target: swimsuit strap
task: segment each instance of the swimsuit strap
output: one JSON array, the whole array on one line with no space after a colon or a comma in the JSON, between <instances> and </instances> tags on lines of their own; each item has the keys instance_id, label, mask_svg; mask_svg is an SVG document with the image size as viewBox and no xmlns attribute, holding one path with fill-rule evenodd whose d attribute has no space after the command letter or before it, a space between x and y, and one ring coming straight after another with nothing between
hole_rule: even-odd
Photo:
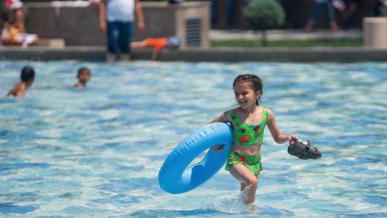
<instances>
[{"instance_id":1,"label":"swimsuit strap","mask_svg":"<svg viewBox=\"0 0 387 218\"><path fill-rule=\"evenodd\" d=\"M246 123L239 117L240 116L236 114L234 110L230 110L229 113L231 117L234 121L237 127L238 126L239 126L243 124L244 123ZM262 117L262 121L265 121L267 123L269 116L269 115L268 111L266 107L263 107ZM249 125L248 123L247 125Z\"/></svg>"},{"instance_id":2,"label":"swimsuit strap","mask_svg":"<svg viewBox=\"0 0 387 218\"><path fill-rule=\"evenodd\" d=\"M238 126L239 126L243 124L245 122L233 111L235 110L230 110L229 113L230 111L230 115L237 127Z\"/></svg>"},{"instance_id":3,"label":"swimsuit strap","mask_svg":"<svg viewBox=\"0 0 387 218\"><path fill-rule=\"evenodd\" d=\"M269 116L269 114L267 108L263 107L262 120L263 121L265 121L267 123Z\"/></svg>"},{"instance_id":4,"label":"swimsuit strap","mask_svg":"<svg viewBox=\"0 0 387 218\"><path fill-rule=\"evenodd\" d=\"M264 129L267 123L269 115L268 110L264 107L263 106L263 110L260 124L256 125L251 125L246 123L236 114L234 110L230 110L230 115L232 119L236 125L236 129L234 131L234 143L246 146L251 146L258 145L262 144L263 139Z\"/></svg>"}]
</instances>

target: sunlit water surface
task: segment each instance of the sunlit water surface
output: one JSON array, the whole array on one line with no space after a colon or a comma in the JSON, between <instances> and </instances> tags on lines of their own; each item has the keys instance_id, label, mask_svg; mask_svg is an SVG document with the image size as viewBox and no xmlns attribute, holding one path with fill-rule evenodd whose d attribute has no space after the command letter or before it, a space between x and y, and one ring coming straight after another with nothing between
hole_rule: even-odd
<instances>
[{"instance_id":1,"label":"sunlit water surface","mask_svg":"<svg viewBox=\"0 0 387 218\"><path fill-rule=\"evenodd\" d=\"M37 75L34 83L22 99L0 97L0 217L129 217L310 217L387 217L387 63L330 64L325 63L303 64L281 63L197 63L171 62L167 63L145 62L112 65L68 61L58 62L14 62L0 61L0 95L4 96L18 82L21 68L28 63L34 67ZM292 133L309 140L323 152L323 159L303 161L287 154L287 145L276 145L266 129L262 154L264 171L260 175L256 206L262 212L259 216L247 213L238 199L239 183L223 169L204 185L186 194L176 195L168 194L159 188L157 178L159 170L166 157L181 140L225 111L236 106L232 89L232 81L238 74L255 73L264 80L264 92L261 103L274 111L280 129L284 134ZM82 66L90 67L93 77L85 89L71 88L76 82L76 70Z\"/></svg>"}]
</instances>

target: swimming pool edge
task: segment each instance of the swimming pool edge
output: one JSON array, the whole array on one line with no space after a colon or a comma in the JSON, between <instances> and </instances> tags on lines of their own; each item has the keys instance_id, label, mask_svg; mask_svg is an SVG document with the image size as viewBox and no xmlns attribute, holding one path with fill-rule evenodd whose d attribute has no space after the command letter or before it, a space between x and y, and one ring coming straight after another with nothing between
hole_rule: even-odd
<instances>
[{"instance_id":1,"label":"swimming pool edge","mask_svg":"<svg viewBox=\"0 0 387 218\"><path fill-rule=\"evenodd\" d=\"M387 49L372 49L353 47L339 48L315 47L313 48L235 48L190 49L178 50L165 50L161 52L158 57L158 61L175 61L198 62L245 62L249 61L264 62L382 62L387 61ZM20 60L41 61L64 60L95 61L105 61L105 47L67 47L63 49L55 49L34 47L26 49L18 48L0 48L0 60ZM150 60L152 50L137 50L132 53L132 60Z\"/></svg>"}]
</instances>

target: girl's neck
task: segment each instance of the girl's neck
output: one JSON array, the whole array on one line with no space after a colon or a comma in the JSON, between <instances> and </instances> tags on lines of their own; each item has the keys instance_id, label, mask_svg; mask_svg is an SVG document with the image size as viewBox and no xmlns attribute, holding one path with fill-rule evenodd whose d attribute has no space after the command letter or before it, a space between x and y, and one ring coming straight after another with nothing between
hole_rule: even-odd
<instances>
[{"instance_id":1,"label":"girl's neck","mask_svg":"<svg viewBox=\"0 0 387 218\"><path fill-rule=\"evenodd\" d=\"M243 113L250 114L255 112L258 107L259 109L259 105L255 105L250 107L245 108L241 108L240 106L240 109Z\"/></svg>"}]
</instances>

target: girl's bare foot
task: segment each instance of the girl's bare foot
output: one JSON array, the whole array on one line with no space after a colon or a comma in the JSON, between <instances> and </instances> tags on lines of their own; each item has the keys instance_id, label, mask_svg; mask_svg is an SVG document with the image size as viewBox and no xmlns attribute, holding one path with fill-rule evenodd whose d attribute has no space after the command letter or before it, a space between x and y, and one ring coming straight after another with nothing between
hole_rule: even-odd
<instances>
[{"instance_id":1,"label":"girl's bare foot","mask_svg":"<svg viewBox=\"0 0 387 218\"><path fill-rule=\"evenodd\" d=\"M257 210L254 204L254 203L250 204L246 204L246 209L247 211L252 213L255 214L261 213L261 211Z\"/></svg>"}]
</instances>

